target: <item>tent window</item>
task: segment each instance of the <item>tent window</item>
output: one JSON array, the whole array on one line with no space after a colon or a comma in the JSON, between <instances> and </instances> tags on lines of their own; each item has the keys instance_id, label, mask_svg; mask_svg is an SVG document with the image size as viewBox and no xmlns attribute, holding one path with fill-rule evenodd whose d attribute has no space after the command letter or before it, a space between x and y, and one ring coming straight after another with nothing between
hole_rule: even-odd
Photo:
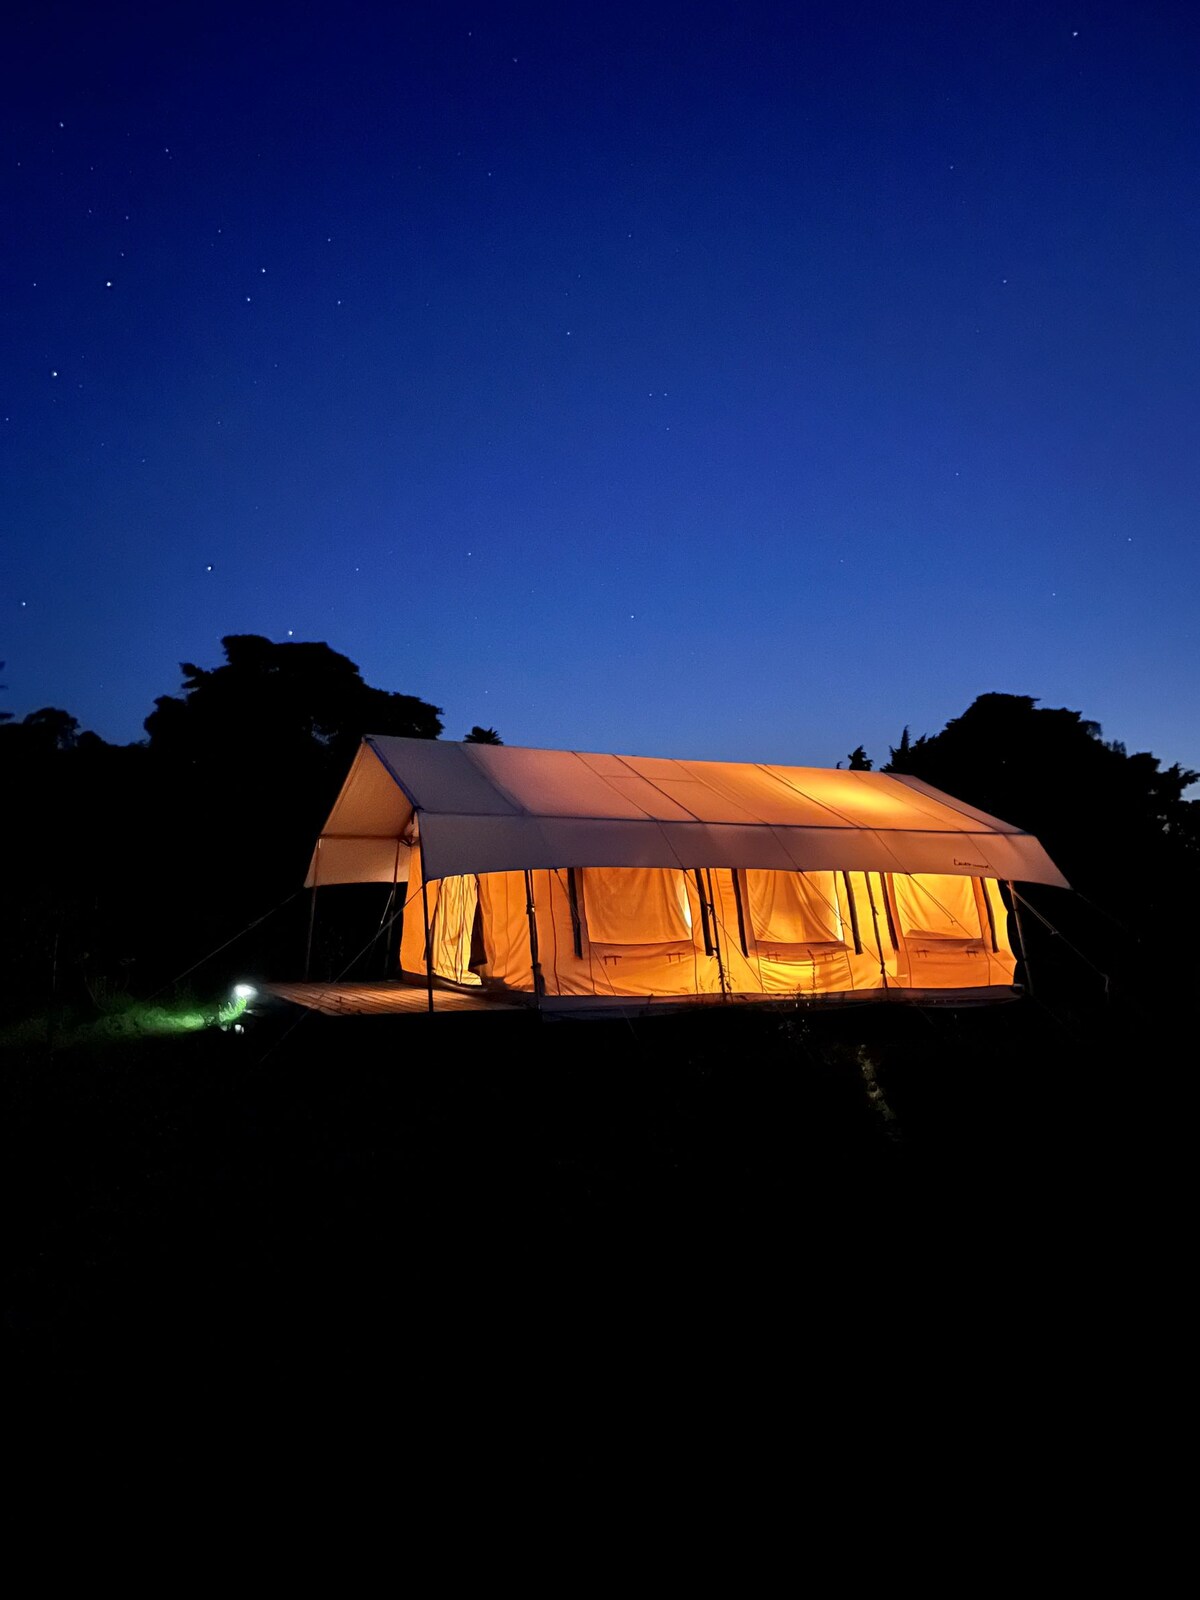
<instances>
[{"instance_id":1,"label":"tent window","mask_svg":"<svg viewBox=\"0 0 1200 1600\"><path fill-rule=\"evenodd\" d=\"M978 939L982 933L972 878L964 876L921 874L906 875L896 874L892 880L901 926L906 937L916 936L959 939Z\"/></svg>"},{"instance_id":2,"label":"tent window","mask_svg":"<svg viewBox=\"0 0 1200 1600\"><path fill-rule=\"evenodd\" d=\"M843 925L833 872L790 872L748 869L745 873L751 925L756 942L769 944L840 943L843 939Z\"/></svg>"},{"instance_id":3,"label":"tent window","mask_svg":"<svg viewBox=\"0 0 1200 1600\"><path fill-rule=\"evenodd\" d=\"M671 869L587 868L582 871L584 912L590 940L600 944L639 945L692 940L692 919L684 872Z\"/></svg>"}]
</instances>

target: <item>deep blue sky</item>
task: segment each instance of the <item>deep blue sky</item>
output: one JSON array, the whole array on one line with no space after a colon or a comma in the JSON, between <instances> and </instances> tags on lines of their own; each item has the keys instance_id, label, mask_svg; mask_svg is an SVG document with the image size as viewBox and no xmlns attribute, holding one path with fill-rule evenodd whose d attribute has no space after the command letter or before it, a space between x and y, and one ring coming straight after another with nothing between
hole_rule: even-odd
<instances>
[{"instance_id":1,"label":"deep blue sky","mask_svg":"<svg viewBox=\"0 0 1200 1600\"><path fill-rule=\"evenodd\" d=\"M110 740L136 739L156 695L177 691L181 659L216 666L225 633L324 640L359 663L368 682L438 703L452 739L481 721L515 744L832 765L860 741L881 762L904 724L931 734L987 689L1029 694L1101 721L1107 736L1199 768L1200 587L1200 14L1186 5L846 3L334 6L33 6L5 31L1 430L0 643L8 711L59 704Z\"/></svg>"}]
</instances>

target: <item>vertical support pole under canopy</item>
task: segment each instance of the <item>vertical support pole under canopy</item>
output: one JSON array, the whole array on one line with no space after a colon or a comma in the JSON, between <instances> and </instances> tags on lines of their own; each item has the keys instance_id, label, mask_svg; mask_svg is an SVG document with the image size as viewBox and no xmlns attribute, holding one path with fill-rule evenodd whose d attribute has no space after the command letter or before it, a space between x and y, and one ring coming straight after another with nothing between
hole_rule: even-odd
<instances>
[{"instance_id":1,"label":"vertical support pole under canopy","mask_svg":"<svg viewBox=\"0 0 1200 1600\"><path fill-rule=\"evenodd\" d=\"M731 986L726 971L720 945L719 926L716 910L715 897L712 880L711 869L705 867L704 876L712 925L713 943L713 952L716 959L720 989L723 999L729 1000L731 993ZM736 894L736 869L734 874Z\"/></svg>"},{"instance_id":2,"label":"vertical support pole under canopy","mask_svg":"<svg viewBox=\"0 0 1200 1600\"><path fill-rule=\"evenodd\" d=\"M431 929L429 911L426 873L422 847L419 841L421 876L421 885L427 988L427 1009L431 1014L434 1010L434 996Z\"/></svg>"},{"instance_id":3,"label":"vertical support pole under canopy","mask_svg":"<svg viewBox=\"0 0 1200 1600\"><path fill-rule=\"evenodd\" d=\"M532 871L525 868L524 875L527 899L527 911L532 973L535 999L539 1009L544 991L544 983L540 965Z\"/></svg>"},{"instance_id":4,"label":"vertical support pole under canopy","mask_svg":"<svg viewBox=\"0 0 1200 1600\"><path fill-rule=\"evenodd\" d=\"M883 989L888 989L888 980L880 929L878 911L875 900L874 891L871 884L871 874L868 870L864 875L871 914ZM881 873L880 880L881 892L885 892Z\"/></svg>"},{"instance_id":5,"label":"vertical support pole under canopy","mask_svg":"<svg viewBox=\"0 0 1200 1600\"><path fill-rule=\"evenodd\" d=\"M393 875L389 896L385 908L383 930L383 977L386 981L392 974L390 950L392 946L391 928L397 916L396 907L401 840L397 836L394 860Z\"/></svg>"},{"instance_id":6,"label":"vertical support pole under canopy","mask_svg":"<svg viewBox=\"0 0 1200 1600\"><path fill-rule=\"evenodd\" d=\"M851 877L849 871L843 871L842 875L849 913L855 953L861 955L863 951L857 906Z\"/></svg>"},{"instance_id":7,"label":"vertical support pole under canopy","mask_svg":"<svg viewBox=\"0 0 1200 1600\"><path fill-rule=\"evenodd\" d=\"M1020 901L1014 881L1007 880L1007 886L1013 909L1015 930L1017 938L1018 951L1024 972L1024 983L1026 992L1032 999L1034 990L1020 909Z\"/></svg>"},{"instance_id":8,"label":"vertical support pole under canopy","mask_svg":"<svg viewBox=\"0 0 1200 1600\"><path fill-rule=\"evenodd\" d=\"M304 970L304 982L310 981L312 952L314 936L316 901L319 874L320 856L320 841L318 841L317 850L314 863L314 872L313 881L310 891L310 901Z\"/></svg>"}]
</instances>

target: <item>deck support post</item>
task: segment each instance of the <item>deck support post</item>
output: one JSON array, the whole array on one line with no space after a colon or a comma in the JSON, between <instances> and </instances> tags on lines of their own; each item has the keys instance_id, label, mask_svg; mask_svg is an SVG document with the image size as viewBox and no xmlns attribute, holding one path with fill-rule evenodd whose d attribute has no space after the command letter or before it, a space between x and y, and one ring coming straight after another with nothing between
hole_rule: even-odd
<instances>
[{"instance_id":1,"label":"deck support post","mask_svg":"<svg viewBox=\"0 0 1200 1600\"><path fill-rule=\"evenodd\" d=\"M535 1003L540 1011L544 990L544 981L540 965L532 870L525 869L524 876L527 900L527 913L531 959L531 964Z\"/></svg>"},{"instance_id":2,"label":"deck support post","mask_svg":"<svg viewBox=\"0 0 1200 1600\"><path fill-rule=\"evenodd\" d=\"M383 979L387 981L391 968L390 950L391 946L391 926L398 914L395 910L398 886L398 872L401 841L397 836L392 882L388 900L385 907L383 929Z\"/></svg>"},{"instance_id":3,"label":"deck support post","mask_svg":"<svg viewBox=\"0 0 1200 1600\"><path fill-rule=\"evenodd\" d=\"M434 993L431 930L423 848L419 845L420 855L422 904L424 931L427 989L427 1009L431 1014L434 1010Z\"/></svg>"},{"instance_id":4,"label":"deck support post","mask_svg":"<svg viewBox=\"0 0 1200 1600\"><path fill-rule=\"evenodd\" d=\"M319 876L320 854L320 840L318 840L317 851L314 859L313 880L310 891L310 901L304 971L304 981L309 982L311 974L311 963L314 935L316 903L316 896Z\"/></svg>"}]
</instances>

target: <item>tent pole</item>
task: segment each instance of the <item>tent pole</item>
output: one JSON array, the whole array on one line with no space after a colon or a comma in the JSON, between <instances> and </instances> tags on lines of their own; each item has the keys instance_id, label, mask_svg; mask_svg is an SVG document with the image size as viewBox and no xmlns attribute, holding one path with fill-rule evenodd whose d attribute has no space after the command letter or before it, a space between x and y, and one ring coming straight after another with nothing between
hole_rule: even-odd
<instances>
[{"instance_id":1,"label":"tent pole","mask_svg":"<svg viewBox=\"0 0 1200 1600\"><path fill-rule=\"evenodd\" d=\"M397 838L391 889L385 912L385 922L383 942L383 976L386 981L390 970L390 953L391 939L389 918L394 912L398 887L398 870L401 842L399 836Z\"/></svg>"},{"instance_id":2,"label":"tent pole","mask_svg":"<svg viewBox=\"0 0 1200 1600\"><path fill-rule=\"evenodd\" d=\"M532 871L525 869L524 874L527 898L527 909L532 973L536 1006L540 1011L544 987L544 983L540 965Z\"/></svg>"},{"instance_id":3,"label":"tent pole","mask_svg":"<svg viewBox=\"0 0 1200 1600\"><path fill-rule=\"evenodd\" d=\"M418 838L418 848L420 856L422 904L424 931L427 987L427 1009L431 1014L434 1010L434 994L431 932L423 846Z\"/></svg>"},{"instance_id":4,"label":"tent pole","mask_svg":"<svg viewBox=\"0 0 1200 1600\"><path fill-rule=\"evenodd\" d=\"M310 978L315 921L316 897L319 875L320 849L319 839L314 864L313 881L310 892L310 907L308 923L304 972L304 981L308 982Z\"/></svg>"},{"instance_id":5,"label":"tent pole","mask_svg":"<svg viewBox=\"0 0 1200 1600\"><path fill-rule=\"evenodd\" d=\"M865 871L864 876L872 918L882 983L882 987L885 991L889 988L885 960L880 932L878 912L870 879L870 871ZM882 873L879 873L881 892L886 893L886 889L883 883Z\"/></svg>"},{"instance_id":6,"label":"tent pole","mask_svg":"<svg viewBox=\"0 0 1200 1600\"><path fill-rule=\"evenodd\" d=\"M705 867L705 881L707 892L709 913L711 917L713 936L713 950L717 962L719 983L723 1001L728 1002L731 997L731 985L727 977L719 941L718 920L716 914L715 899L710 868ZM736 869L732 869L735 897L737 901L740 919L741 908L736 879Z\"/></svg>"},{"instance_id":7,"label":"tent pole","mask_svg":"<svg viewBox=\"0 0 1200 1600\"><path fill-rule=\"evenodd\" d=\"M1024 969L1025 989L1030 998L1034 998L1034 990L1020 910L1019 898L1013 880L1006 880L1013 908L1015 928L1021 961Z\"/></svg>"}]
</instances>

